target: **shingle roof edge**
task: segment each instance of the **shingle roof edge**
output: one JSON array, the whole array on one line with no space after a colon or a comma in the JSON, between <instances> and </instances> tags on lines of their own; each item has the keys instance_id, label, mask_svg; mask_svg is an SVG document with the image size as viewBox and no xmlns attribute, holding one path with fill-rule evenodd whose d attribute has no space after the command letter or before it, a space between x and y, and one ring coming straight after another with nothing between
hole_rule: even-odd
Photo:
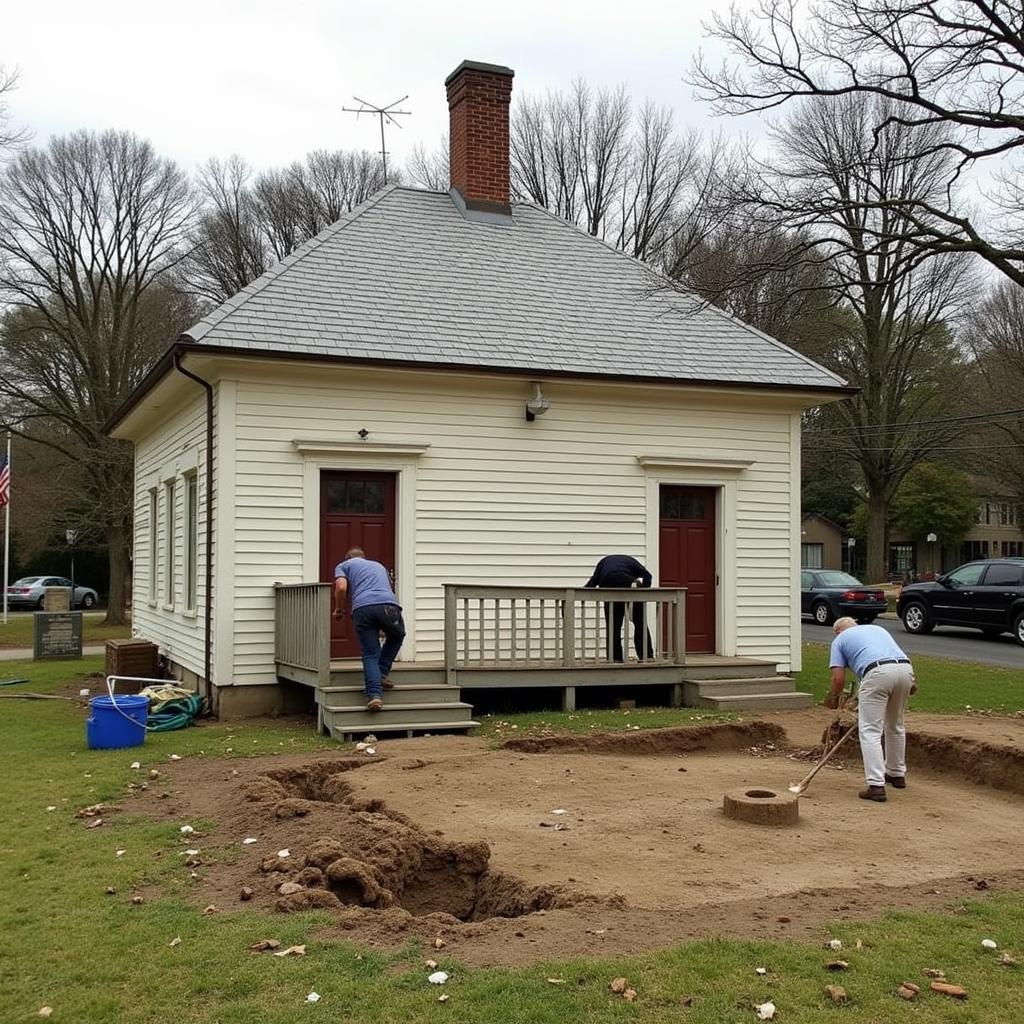
<instances>
[{"instance_id":1,"label":"shingle roof edge","mask_svg":"<svg viewBox=\"0 0 1024 1024\"><path fill-rule=\"evenodd\" d=\"M718 316L735 324L766 341L775 347L795 356L811 367L824 373L833 378L839 387L849 387L848 382L837 374L784 343L713 304L702 300L696 293L684 292L677 288L670 279L636 257L616 248L605 240L592 235L542 206L531 202L519 202L513 204L513 211L520 206L527 206L549 217L559 224L604 247L610 254L627 260L634 264L648 276L659 282L662 287L676 294L691 296L697 303Z\"/></svg>"},{"instance_id":2,"label":"shingle roof edge","mask_svg":"<svg viewBox=\"0 0 1024 1024\"><path fill-rule=\"evenodd\" d=\"M377 205L385 197L401 187L397 184L387 185L348 213L298 247L291 253L183 333L182 337L198 342L250 298L278 279L308 253L314 251L339 232Z\"/></svg>"}]
</instances>

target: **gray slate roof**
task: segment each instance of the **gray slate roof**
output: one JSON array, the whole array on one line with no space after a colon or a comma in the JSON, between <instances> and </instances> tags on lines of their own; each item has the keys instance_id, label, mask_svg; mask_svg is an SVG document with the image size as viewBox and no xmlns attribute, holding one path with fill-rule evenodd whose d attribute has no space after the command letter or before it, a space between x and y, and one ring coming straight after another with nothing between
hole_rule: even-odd
<instances>
[{"instance_id":1,"label":"gray slate roof","mask_svg":"<svg viewBox=\"0 0 1024 1024\"><path fill-rule=\"evenodd\" d=\"M845 382L829 371L721 311L663 286L649 268L532 204L515 204L511 223L496 224L467 220L448 195L391 185L314 238L189 330L183 340L245 350L338 358L585 375L839 389Z\"/></svg>"}]
</instances>

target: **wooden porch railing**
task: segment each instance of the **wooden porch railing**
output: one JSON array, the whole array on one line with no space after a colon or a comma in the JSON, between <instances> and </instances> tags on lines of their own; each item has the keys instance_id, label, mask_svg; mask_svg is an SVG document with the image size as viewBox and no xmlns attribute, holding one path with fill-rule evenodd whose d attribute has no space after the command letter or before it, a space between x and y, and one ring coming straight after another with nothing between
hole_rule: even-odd
<instances>
[{"instance_id":1,"label":"wooden porch railing","mask_svg":"<svg viewBox=\"0 0 1024 1024\"><path fill-rule=\"evenodd\" d=\"M445 584L445 668L449 683L455 683L459 669L495 667L512 668L580 668L613 663L614 643L612 609L617 602L623 604L622 635L623 665L683 665L685 661L685 588L601 589ZM640 652L634 661L635 650L632 635L633 604L641 604L652 644L650 653L642 640Z\"/></svg>"},{"instance_id":2,"label":"wooden porch railing","mask_svg":"<svg viewBox=\"0 0 1024 1024\"><path fill-rule=\"evenodd\" d=\"M330 681L331 599L331 585L327 583L306 583L302 584L275 584L275 660L278 665L303 670L315 675L318 687L328 686Z\"/></svg>"}]
</instances>

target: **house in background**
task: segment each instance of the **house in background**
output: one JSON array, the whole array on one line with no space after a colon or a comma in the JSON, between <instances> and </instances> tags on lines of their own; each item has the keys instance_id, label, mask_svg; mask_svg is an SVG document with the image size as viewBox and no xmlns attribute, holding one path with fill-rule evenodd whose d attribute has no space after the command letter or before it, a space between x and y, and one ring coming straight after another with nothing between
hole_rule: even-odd
<instances>
[{"instance_id":1,"label":"house in background","mask_svg":"<svg viewBox=\"0 0 1024 1024\"><path fill-rule=\"evenodd\" d=\"M987 493L979 502L975 516L975 524L961 541L952 545L943 543L943 537L936 535L936 541L913 539L896 528L891 532L889 550L889 569L892 577L917 576L947 572L966 562L978 559L1007 557L1024 555L1024 510L1010 493L999 493L999 487L990 483L983 489Z\"/></svg>"},{"instance_id":2,"label":"house in background","mask_svg":"<svg viewBox=\"0 0 1024 1024\"><path fill-rule=\"evenodd\" d=\"M409 631L402 656L410 691L389 696L388 713L420 687L423 697L395 727L455 720L437 718L466 685L540 685L557 668L565 688L626 679L691 684L696 667L752 677L779 707L801 701L777 675L800 668L800 419L802 410L849 394L843 380L771 338L673 288L649 268L538 207L510 201L508 111L513 73L507 68L464 61L446 81L451 117L451 190L437 193L390 185L295 252L180 337L117 416L111 432L136 446L134 631L157 643L179 677L208 690L222 715L261 713L282 705L282 677L315 687L327 727L341 733L360 725L356 641L347 622L327 622L328 581L346 549L356 543L392 570ZM651 665L610 665L600 601L580 588L601 555L632 552L656 575L651 619L659 654ZM710 691L690 686L688 699L714 703ZM679 635L685 586L685 651Z\"/></svg>"},{"instance_id":3,"label":"house in background","mask_svg":"<svg viewBox=\"0 0 1024 1024\"><path fill-rule=\"evenodd\" d=\"M811 514L801 517L801 568L820 569L845 569L844 550L845 538L841 527L827 517L815 514Z\"/></svg>"}]
</instances>

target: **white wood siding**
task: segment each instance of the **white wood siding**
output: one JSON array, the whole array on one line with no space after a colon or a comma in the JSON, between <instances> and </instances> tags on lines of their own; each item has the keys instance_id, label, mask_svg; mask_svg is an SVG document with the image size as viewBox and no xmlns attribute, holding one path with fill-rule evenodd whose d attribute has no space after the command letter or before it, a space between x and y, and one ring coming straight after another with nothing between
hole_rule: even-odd
<instances>
[{"instance_id":1,"label":"white wood siding","mask_svg":"<svg viewBox=\"0 0 1024 1024\"><path fill-rule=\"evenodd\" d=\"M239 684L273 682L273 583L317 578L319 537L317 517L303 512L309 469L294 440L358 443L358 430L366 428L369 442L430 444L402 480L415 483L415 522L399 521L399 600L416 610L406 647L419 659L441 659L443 637L442 586L445 582L572 585L585 583L596 560L607 552L632 552L657 573L657 504L650 501L650 476L666 482L723 485L718 554L722 593L717 624L721 653L771 657L788 668L796 636L794 525L799 516L799 466L793 448L793 421L802 402L743 392L728 394L568 382L544 383L551 410L531 424L524 421L527 380L320 367L315 370L277 366L270 369L236 363L234 482L235 532L233 681ZM743 471L678 468L644 470L637 456L752 461ZM354 465L388 470L393 463L367 455ZM353 468L352 457L338 457L337 468Z\"/></svg>"},{"instance_id":2,"label":"white wood siding","mask_svg":"<svg viewBox=\"0 0 1024 1024\"><path fill-rule=\"evenodd\" d=\"M206 536L205 397L197 388L198 397L185 401L177 411L135 443L135 502L133 572L133 633L159 644L162 654L201 677L204 671L204 633ZM197 607L192 612L185 609L186 496L185 475L195 472L198 480ZM165 556L168 520L165 482L174 479L174 600L171 608L166 601L167 565ZM153 487L157 490L156 600L150 600L153 567L150 556L150 491Z\"/></svg>"}]
</instances>

